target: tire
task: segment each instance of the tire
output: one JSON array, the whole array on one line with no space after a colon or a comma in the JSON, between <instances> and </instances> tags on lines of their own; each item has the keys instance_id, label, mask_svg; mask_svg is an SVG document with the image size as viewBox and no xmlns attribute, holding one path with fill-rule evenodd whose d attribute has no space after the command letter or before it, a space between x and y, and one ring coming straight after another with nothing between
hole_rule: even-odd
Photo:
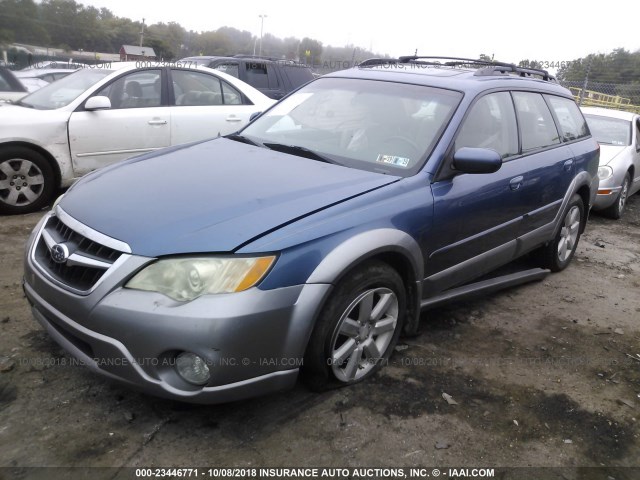
<instances>
[{"instance_id":1,"label":"tire","mask_svg":"<svg viewBox=\"0 0 640 480\"><path fill-rule=\"evenodd\" d=\"M566 268L570 263L575 253L580 238L582 226L585 220L585 209L583 201L579 195L575 194L571 199L563 214L560 227L553 241L542 247L536 252L538 257L539 262L543 268L547 268L554 272L558 272Z\"/></svg>"},{"instance_id":2,"label":"tire","mask_svg":"<svg viewBox=\"0 0 640 480\"><path fill-rule=\"evenodd\" d=\"M40 210L49 203L55 190L53 169L50 164L41 154L24 147L10 147L0 151L0 214L22 214Z\"/></svg>"},{"instance_id":3,"label":"tire","mask_svg":"<svg viewBox=\"0 0 640 480\"><path fill-rule=\"evenodd\" d=\"M608 217L615 219L620 219L623 213L628 199L629 189L631 181L631 175L627 172L621 185L621 189L615 202L609 207L601 211L601 213Z\"/></svg>"},{"instance_id":4,"label":"tire","mask_svg":"<svg viewBox=\"0 0 640 480\"><path fill-rule=\"evenodd\" d=\"M359 382L371 376L383 366L390 356L401 332L406 310L406 294L404 284L399 274L391 267L381 261L369 261L352 272L338 284L320 314L311 336L304 359L302 377L309 387L317 391L349 385Z\"/></svg>"}]
</instances>

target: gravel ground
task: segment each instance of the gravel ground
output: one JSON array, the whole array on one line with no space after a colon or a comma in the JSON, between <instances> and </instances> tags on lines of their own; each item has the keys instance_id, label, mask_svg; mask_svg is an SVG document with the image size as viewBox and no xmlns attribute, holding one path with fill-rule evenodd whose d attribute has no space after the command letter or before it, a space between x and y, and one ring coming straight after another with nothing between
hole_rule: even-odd
<instances>
[{"instance_id":1,"label":"gravel ground","mask_svg":"<svg viewBox=\"0 0 640 480\"><path fill-rule=\"evenodd\" d=\"M42 213L0 219L0 467L59 466L123 467L216 466L258 467L273 466L468 466L623 467L640 466L640 194L631 198L625 217L617 222L593 214L573 263L568 269L538 282L424 313L419 337L401 340L389 364L372 381L318 395L299 385L291 391L237 403L215 406L193 406L150 397L111 383L70 362L69 358L45 333L32 317L21 289L22 255L26 238ZM442 396L448 394L455 405Z\"/></svg>"}]
</instances>

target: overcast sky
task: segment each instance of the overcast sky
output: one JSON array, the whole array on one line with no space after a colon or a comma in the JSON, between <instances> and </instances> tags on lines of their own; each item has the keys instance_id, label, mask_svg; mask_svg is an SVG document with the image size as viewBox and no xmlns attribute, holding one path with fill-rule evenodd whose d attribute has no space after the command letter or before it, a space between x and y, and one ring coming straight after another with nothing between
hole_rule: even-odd
<instances>
[{"instance_id":1,"label":"overcast sky","mask_svg":"<svg viewBox=\"0 0 640 480\"><path fill-rule=\"evenodd\" d=\"M437 2L397 0L389 2L366 2L358 0L276 1L240 0L236 1L186 0L173 1L153 0L77 0L81 4L108 8L116 15L138 20L145 18L145 24L176 21L188 30L205 31L228 26L260 35L260 14L264 14L264 32L283 38L290 36L301 38L307 36L320 41L325 45L341 46L351 44L394 56L413 54L417 48L419 54L458 56L477 58L479 54L495 55L498 60L514 62L524 59L554 62L571 60L593 53L608 53L619 46L631 51L640 50L640 34L638 24L640 5L634 1L610 0L595 8L591 2L572 0L538 0L527 2L493 0L473 1L466 0Z\"/></svg>"}]
</instances>

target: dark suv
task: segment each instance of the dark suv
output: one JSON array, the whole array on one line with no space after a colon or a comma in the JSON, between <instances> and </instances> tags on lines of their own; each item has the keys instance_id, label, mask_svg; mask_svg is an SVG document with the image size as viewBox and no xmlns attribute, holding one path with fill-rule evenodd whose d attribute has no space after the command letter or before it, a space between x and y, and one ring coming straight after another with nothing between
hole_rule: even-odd
<instances>
[{"instance_id":1,"label":"dark suv","mask_svg":"<svg viewBox=\"0 0 640 480\"><path fill-rule=\"evenodd\" d=\"M206 56L200 56L183 58L180 62L192 62L222 71L236 77L257 89L270 98L279 99L306 83L313 80L314 76L309 66L291 61L268 57L259 57L243 55L237 55L232 57Z\"/></svg>"},{"instance_id":2,"label":"dark suv","mask_svg":"<svg viewBox=\"0 0 640 480\"><path fill-rule=\"evenodd\" d=\"M322 76L280 101L237 134L151 153L93 172L76 182L38 225L27 244L24 287L36 318L57 342L95 371L154 394L188 401L214 403L262 394L293 385L300 372L314 389L351 384L367 378L386 363L401 332L415 334L422 310L442 303L544 277L569 266L597 192L599 148L573 98L544 71L470 60L407 57L396 60L367 61L362 66ZM497 276L494 270L529 252L538 266Z\"/></svg>"}]
</instances>

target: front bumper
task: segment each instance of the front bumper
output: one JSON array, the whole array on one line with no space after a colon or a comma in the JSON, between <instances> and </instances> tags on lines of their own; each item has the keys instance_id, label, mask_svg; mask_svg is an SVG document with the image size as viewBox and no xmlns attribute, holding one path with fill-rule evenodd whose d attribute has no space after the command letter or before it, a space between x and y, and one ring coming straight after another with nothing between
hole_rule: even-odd
<instances>
[{"instance_id":1,"label":"front bumper","mask_svg":"<svg viewBox=\"0 0 640 480\"><path fill-rule=\"evenodd\" d=\"M593 205L593 210L600 210L608 208L615 203L622 188L621 184L616 184L614 177L612 176L605 180L600 182L597 195ZM620 183L622 183L621 179Z\"/></svg>"},{"instance_id":2,"label":"front bumper","mask_svg":"<svg viewBox=\"0 0 640 480\"><path fill-rule=\"evenodd\" d=\"M324 284L307 284L271 290L261 290L255 287L240 293L204 296L187 303L177 302L161 294L129 289L122 286L134 273L153 259L131 255L111 268L96 288L86 295L71 292L57 285L44 275L31 252L37 239L32 236L26 253L24 289L35 317L57 343L93 371L153 395L196 403L219 403L257 396L290 387L295 383L317 312L332 286ZM175 357L182 352L193 352L207 360L211 374L211 380L203 387L190 384L180 377L175 368Z\"/></svg>"}]
</instances>

